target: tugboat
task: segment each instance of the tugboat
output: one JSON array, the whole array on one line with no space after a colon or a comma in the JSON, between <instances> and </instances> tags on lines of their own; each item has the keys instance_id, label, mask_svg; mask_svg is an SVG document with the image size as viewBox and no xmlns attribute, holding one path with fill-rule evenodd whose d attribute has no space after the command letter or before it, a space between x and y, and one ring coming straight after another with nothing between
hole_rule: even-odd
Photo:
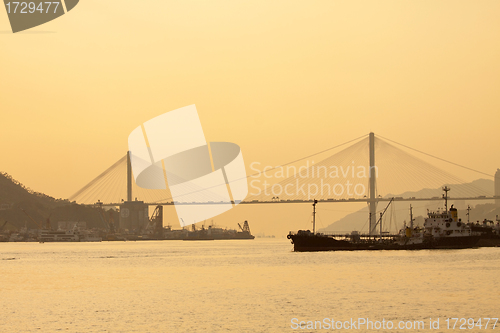
<instances>
[{"instance_id":1,"label":"tugboat","mask_svg":"<svg viewBox=\"0 0 500 333\"><path fill-rule=\"evenodd\" d=\"M457 209L452 205L448 211L448 192L451 189L446 186L442 190L446 193L442 196L445 200L445 211L428 212L428 216L425 220L423 228L413 228L413 218L410 205L410 212L411 218L410 227L405 227L399 232L400 237L396 241L397 244L404 246L422 244L422 248L439 248L443 249L468 248L475 246L481 238L480 233L474 232L472 228L467 224L462 222L458 217Z\"/></svg>"}]
</instances>

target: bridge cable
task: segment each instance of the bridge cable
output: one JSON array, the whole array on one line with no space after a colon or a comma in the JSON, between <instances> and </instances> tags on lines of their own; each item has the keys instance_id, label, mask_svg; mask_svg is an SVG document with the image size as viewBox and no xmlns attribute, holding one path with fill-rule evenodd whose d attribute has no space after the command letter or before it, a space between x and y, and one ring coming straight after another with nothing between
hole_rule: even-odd
<instances>
[{"instance_id":1,"label":"bridge cable","mask_svg":"<svg viewBox=\"0 0 500 333\"><path fill-rule=\"evenodd\" d=\"M397 142L384 137L379 135L376 135L379 137L404 147L415 151L420 153L434 158L445 162L462 168L472 171L494 178L494 176L481 171L476 170L459 164L452 162L436 156L429 154L413 148Z\"/></svg>"}]
</instances>

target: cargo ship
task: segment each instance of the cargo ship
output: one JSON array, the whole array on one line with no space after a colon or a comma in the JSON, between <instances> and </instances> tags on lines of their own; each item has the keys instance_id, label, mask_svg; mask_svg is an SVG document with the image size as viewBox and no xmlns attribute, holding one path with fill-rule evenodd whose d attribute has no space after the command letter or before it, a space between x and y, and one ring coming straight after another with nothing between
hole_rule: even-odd
<instances>
[{"instance_id":1,"label":"cargo ship","mask_svg":"<svg viewBox=\"0 0 500 333\"><path fill-rule=\"evenodd\" d=\"M445 211L428 212L423 228L414 227L412 212L409 226L405 226L398 233L393 235L382 232L378 235L364 235L354 231L346 235L330 235L312 232L308 230L300 230L296 233L291 232L286 236L293 243L295 252L314 251L378 250L403 250L468 248L476 246L481 237L481 233L473 231L470 225L464 223L458 218L457 210L452 205L448 211L448 198L447 193L450 189L444 186ZM315 217L315 208L317 200L313 204L313 224ZM378 223L381 223L382 215Z\"/></svg>"},{"instance_id":2,"label":"cargo ship","mask_svg":"<svg viewBox=\"0 0 500 333\"><path fill-rule=\"evenodd\" d=\"M206 228L203 225L201 229L196 229L193 224L190 231L186 229L174 230L169 227L165 228L163 235L163 239L170 240L224 240L247 239L253 239L256 237L251 234L248 221L244 221L243 226L238 223L239 230L229 229L225 229L211 225Z\"/></svg>"}]
</instances>

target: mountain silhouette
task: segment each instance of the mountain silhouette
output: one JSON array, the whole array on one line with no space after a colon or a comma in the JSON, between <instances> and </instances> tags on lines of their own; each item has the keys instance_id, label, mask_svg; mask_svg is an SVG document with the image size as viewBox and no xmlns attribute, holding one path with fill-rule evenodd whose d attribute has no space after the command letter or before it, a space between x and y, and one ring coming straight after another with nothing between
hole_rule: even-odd
<instances>
[{"instance_id":1,"label":"mountain silhouette","mask_svg":"<svg viewBox=\"0 0 500 333\"><path fill-rule=\"evenodd\" d=\"M56 199L43 193L34 191L13 178L12 176L6 173L0 173L0 222L7 221L9 222L6 228L14 229L18 229L25 226L29 229L37 229L41 225L46 228L47 219L49 219L51 228L56 229L59 221L63 221L86 222L87 228L104 228L105 223L103 222L99 208L88 206L79 205L66 199ZM118 212L113 211L113 218L118 221Z\"/></svg>"}]
</instances>

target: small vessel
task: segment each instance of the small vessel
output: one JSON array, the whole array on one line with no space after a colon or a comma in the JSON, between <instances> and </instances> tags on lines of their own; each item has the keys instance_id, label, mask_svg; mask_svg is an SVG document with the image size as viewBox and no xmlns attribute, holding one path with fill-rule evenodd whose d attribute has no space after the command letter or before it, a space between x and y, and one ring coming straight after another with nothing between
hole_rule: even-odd
<instances>
[{"instance_id":1,"label":"small vessel","mask_svg":"<svg viewBox=\"0 0 500 333\"><path fill-rule=\"evenodd\" d=\"M101 242L102 238L97 236L93 234L89 231L79 231L77 227L78 224L75 224L74 228L69 230L59 230L43 229L39 230L37 239L40 243L49 242Z\"/></svg>"},{"instance_id":2,"label":"small vessel","mask_svg":"<svg viewBox=\"0 0 500 333\"><path fill-rule=\"evenodd\" d=\"M428 211L423 228L413 227L413 217L410 205L410 214L411 218L409 227L406 226L400 230L399 236L396 240L396 243L403 246L421 244L423 248L442 248L446 249L461 248L469 248L475 246L481 237L480 233L476 232L467 224L463 222L458 217L457 209L452 205L448 211L448 194L449 188L445 186L443 190L445 193L444 197L445 201L445 210L433 212Z\"/></svg>"},{"instance_id":3,"label":"small vessel","mask_svg":"<svg viewBox=\"0 0 500 333\"><path fill-rule=\"evenodd\" d=\"M68 230L64 231L60 230L56 231L44 229L45 230L39 230L38 239L39 243L50 242L79 242L79 238L78 234L73 231L75 230Z\"/></svg>"}]
</instances>

